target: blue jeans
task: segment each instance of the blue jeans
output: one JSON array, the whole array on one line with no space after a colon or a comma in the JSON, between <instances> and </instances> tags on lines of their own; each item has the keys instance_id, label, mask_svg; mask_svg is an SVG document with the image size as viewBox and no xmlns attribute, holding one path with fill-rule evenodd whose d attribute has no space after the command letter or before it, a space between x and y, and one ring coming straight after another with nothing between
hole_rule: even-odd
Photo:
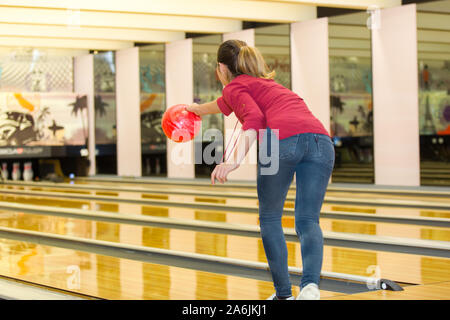
<instances>
[{"instance_id":1,"label":"blue jeans","mask_svg":"<svg viewBox=\"0 0 450 320\"><path fill-rule=\"evenodd\" d=\"M281 222L285 199L295 172L296 178L295 225L295 229L301 244L301 250L303 270L300 289L310 283L319 284L323 255L323 237L319 222L319 217L327 186L333 169L335 156L334 146L330 138L326 135L309 133L298 134L279 141L279 168L276 174L262 174L261 169L272 165L261 162L261 152L271 153L270 135L275 134L268 128L261 141L259 152L257 186L261 235L266 256L268 261L277 296L291 296L291 284L288 269L288 253Z\"/></svg>"}]
</instances>

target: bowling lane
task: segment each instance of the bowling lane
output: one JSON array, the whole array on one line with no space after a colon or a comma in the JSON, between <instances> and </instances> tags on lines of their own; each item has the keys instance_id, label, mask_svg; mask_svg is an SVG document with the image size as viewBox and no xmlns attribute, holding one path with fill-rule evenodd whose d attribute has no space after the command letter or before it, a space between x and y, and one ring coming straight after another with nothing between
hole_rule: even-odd
<instances>
[{"instance_id":1,"label":"bowling lane","mask_svg":"<svg viewBox=\"0 0 450 320\"><path fill-rule=\"evenodd\" d=\"M403 207L396 207L380 206L368 205L364 206L360 205L336 204L328 203L324 203L321 208L321 212L346 213L355 213L367 215L375 215L407 217L432 217L439 218L450 219L450 211L446 210L432 209L421 208ZM293 206L295 204L285 204L285 207Z\"/></svg>"},{"instance_id":2,"label":"bowling lane","mask_svg":"<svg viewBox=\"0 0 450 320\"><path fill-rule=\"evenodd\" d=\"M55 247L4 239L0 239L0 275L22 280L63 290L67 290L104 299L123 300L229 300L260 300L265 299L273 293L273 285L269 282L162 265L147 263ZM321 290L322 297L330 297L337 293ZM298 295L298 288L293 286L293 293Z\"/></svg>"},{"instance_id":3,"label":"bowling lane","mask_svg":"<svg viewBox=\"0 0 450 320\"><path fill-rule=\"evenodd\" d=\"M418 194L416 195L407 195L385 194L377 194L365 192L346 192L338 191L340 192L331 191L327 191L326 195L330 197L351 197L361 199L383 200L385 199L394 200L411 201L415 201L419 200L422 201L437 202L450 203L450 197L437 196L423 195Z\"/></svg>"},{"instance_id":4,"label":"bowling lane","mask_svg":"<svg viewBox=\"0 0 450 320\"><path fill-rule=\"evenodd\" d=\"M156 201L164 203L167 202L167 207L172 202L191 204L194 205L213 205L234 207L241 208L251 208L256 211L258 207L258 200L237 198L215 197L205 196L175 195L169 194L167 195L137 192L123 191L124 192L77 190L67 189L47 188L32 186L24 186L0 185L0 192L2 190L20 193L31 193L38 195L52 194L56 197L61 196L61 197L70 196L76 197L78 195L95 200L95 197L101 197L109 201L117 201L117 199L124 201L128 200L133 201ZM450 218L450 211L442 210L427 209L403 207L396 207L369 205L360 205L334 204L329 202L323 204L322 211L329 211L337 213L343 213L348 212L372 215L374 214L409 217L431 217ZM285 208L292 212L295 205L295 201L285 201Z\"/></svg>"},{"instance_id":5,"label":"bowling lane","mask_svg":"<svg viewBox=\"0 0 450 320\"><path fill-rule=\"evenodd\" d=\"M202 221L218 222L242 225L250 225L255 226L259 225L258 214L254 213L205 210L192 209L188 208L174 208L162 206L151 206L129 203L115 203L99 201L86 201L68 200L49 197L25 196L0 195L0 202L8 202L39 206L44 206L79 209L86 210L101 211L123 215L133 215L171 218ZM437 227L390 223L321 218L320 224L323 231L327 231L359 234L379 236L389 236L428 240L450 241L450 229ZM295 217L286 215L282 219L283 228L295 228Z\"/></svg>"},{"instance_id":6,"label":"bowling lane","mask_svg":"<svg viewBox=\"0 0 450 320\"><path fill-rule=\"evenodd\" d=\"M192 231L110 223L28 214L17 212L0 212L0 226L4 227L91 239L148 247L231 258L240 260L267 263L261 239L257 238ZM371 276L375 266L383 277L396 281L419 284L450 280L450 259L416 255L325 246L324 253L323 271L351 274L363 276ZM300 243L295 242L287 242L289 266L301 267Z\"/></svg>"},{"instance_id":7,"label":"bowling lane","mask_svg":"<svg viewBox=\"0 0 450 320\"><path fill-rule=\"evenodd\" d=\"M87 185L112 187L135 188L149 188L147 189L155 188L170 191L182 191L180 190L191 191L194 187L196 192L214 192L238 194L257 196L256 190L256 186L246 188L240 187L236 188L231 185L229 187L225 184L218 187L210 185L205 185L199 184L194 186L179 184L175 185L159 183L153 183L149 182L144 184L136 183L101 181L90 181L87 179L77 180L73 181L75 185ZM422 194L418 193L414 195L404 195L393 193L389 194L354 190L347 192L344 190L336 191L334 186L332 190L328 190L326 195L332 197L354 197L360 199L382 200L387 199L394 200L415 201L419 200L422 201L439 202L450 203L450 197L439 196L435 196L424 193ZM295 200L295 188L291 188L288 192L288 200Z\"/></svg>"},{"instance_id":8,"label":"bowling lane","mask_svg":"<svg viewBox=\"0 0 450 320\"><path fill-rule=\"evenodd\" d=\"M80 195L102 196L111 197L111 201L115 197L119 197L123 199L137 200L148 199L158 200L170 202L199 203L211 203L241 206L257 206L257 199L237 199L221 197L215 197L188 195L177 195L172 194L168 195L147 193L148 192L117 191L104 191L68 189L61 189L49 187L26 186L0 185L0 191L2 190L22 191L33 192L35 195L43 192L55 194L55 196L62 195L71 195L75 196Z\"/></svg>"}]
</instances>

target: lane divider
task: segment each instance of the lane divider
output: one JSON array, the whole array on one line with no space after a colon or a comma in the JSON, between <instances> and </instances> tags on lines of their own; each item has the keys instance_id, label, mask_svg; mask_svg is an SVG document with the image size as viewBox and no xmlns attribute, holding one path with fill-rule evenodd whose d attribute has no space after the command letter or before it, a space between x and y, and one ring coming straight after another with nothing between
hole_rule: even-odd
<instances>
[{"instance_id":1,"label":"lane divider","mask_svg":"<svg viewBox=\"0 0 450 320\"><path fill-rule=\"evenodd\" d=\"M94 298L90 297L86 298L82 297L81 294L75 292L76 295L73 295L68 292L61 291L56 288L50 287L46 287L33 283L22 282L19 278L17 282L14 278L14 280L8 280L3 277L0 277L0 299L9 300L93 300Z\"/></svg>"}]
</instances>

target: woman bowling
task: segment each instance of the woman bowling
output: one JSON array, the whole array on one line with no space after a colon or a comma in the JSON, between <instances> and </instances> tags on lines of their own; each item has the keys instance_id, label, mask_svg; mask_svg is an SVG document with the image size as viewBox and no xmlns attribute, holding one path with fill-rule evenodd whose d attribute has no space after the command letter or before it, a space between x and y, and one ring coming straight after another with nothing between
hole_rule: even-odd
<instances>
[{"instance_id":1,"label":"woman bowling","mask_svg":"<svg viewBox=\"0 0 450 320\"><path fill-rule=\"evenodd\" d=\"M245 42L237 40L229 40L219 45L217 72L219 79L224 86L222 96L214 101L200 105L194 104L186 109L200 116L220 112L227 116L234 112L242 126L241 132L245 138L239 139L232 157L215 167L211 175L212 185L216 180L222 183L226 182L228 174L238 168L254 141L258 139L260 144L258 161L257 188L259 203L259 215L261 235L265 252L276 291L269 299L278 300L294 300L288 269L288 253L281 221L285 200L295 172L296 176L295 227L301 245L303 271L298 299L303 300L315 300L320 299L319 283L323 256L323 237L319 222L319 216L328 183L333 169L335 156L333 143L327 131L321 123L310 111L302 98L273 80L274 72L269 72L263 57L256 48L247 46ZM269 165L261 161L262 150L270 153L274 133L278 141L279 153L275 161L278 161L278 170L274 173L266 174L263 169Z\"/></svg>"}]
</instances>

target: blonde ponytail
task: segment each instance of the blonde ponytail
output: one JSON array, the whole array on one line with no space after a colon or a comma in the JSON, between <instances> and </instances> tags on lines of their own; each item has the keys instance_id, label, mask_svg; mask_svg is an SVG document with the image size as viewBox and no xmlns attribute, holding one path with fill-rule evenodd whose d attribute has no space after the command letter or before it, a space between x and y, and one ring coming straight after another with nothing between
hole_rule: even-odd
<instances>
[{"instance_id":1,"label":"blonde ponytail","mask_svg":"<svg viewBox=\"0 0 450 320\"><path fill-rule=\"evenodd\" d=\"M239 73L249 75L255 77L269 79L273 79L275 76L275 71L270 71L261 54L258 49L250 46L244 45L240 49L237 59L236 64L237 62L236 68Z\"/></svg>"},{"instance_id":2,"label":"blonde ponytail","mask_svg":"<svg viewBox=\"0 0 450 320\"><path fill-rule=\"evenodd\" d=\"M255 77L269 79L273 79L275 76L275 71L270 71L261 54L257 48L248 46L244 41L231 39L224 42L219 46L217 57L217 62L227 65L230 75L222 75L224 81L222 82L228 83L235 77L241 74L246 74Z\"/></svg>"}]
</instances>

